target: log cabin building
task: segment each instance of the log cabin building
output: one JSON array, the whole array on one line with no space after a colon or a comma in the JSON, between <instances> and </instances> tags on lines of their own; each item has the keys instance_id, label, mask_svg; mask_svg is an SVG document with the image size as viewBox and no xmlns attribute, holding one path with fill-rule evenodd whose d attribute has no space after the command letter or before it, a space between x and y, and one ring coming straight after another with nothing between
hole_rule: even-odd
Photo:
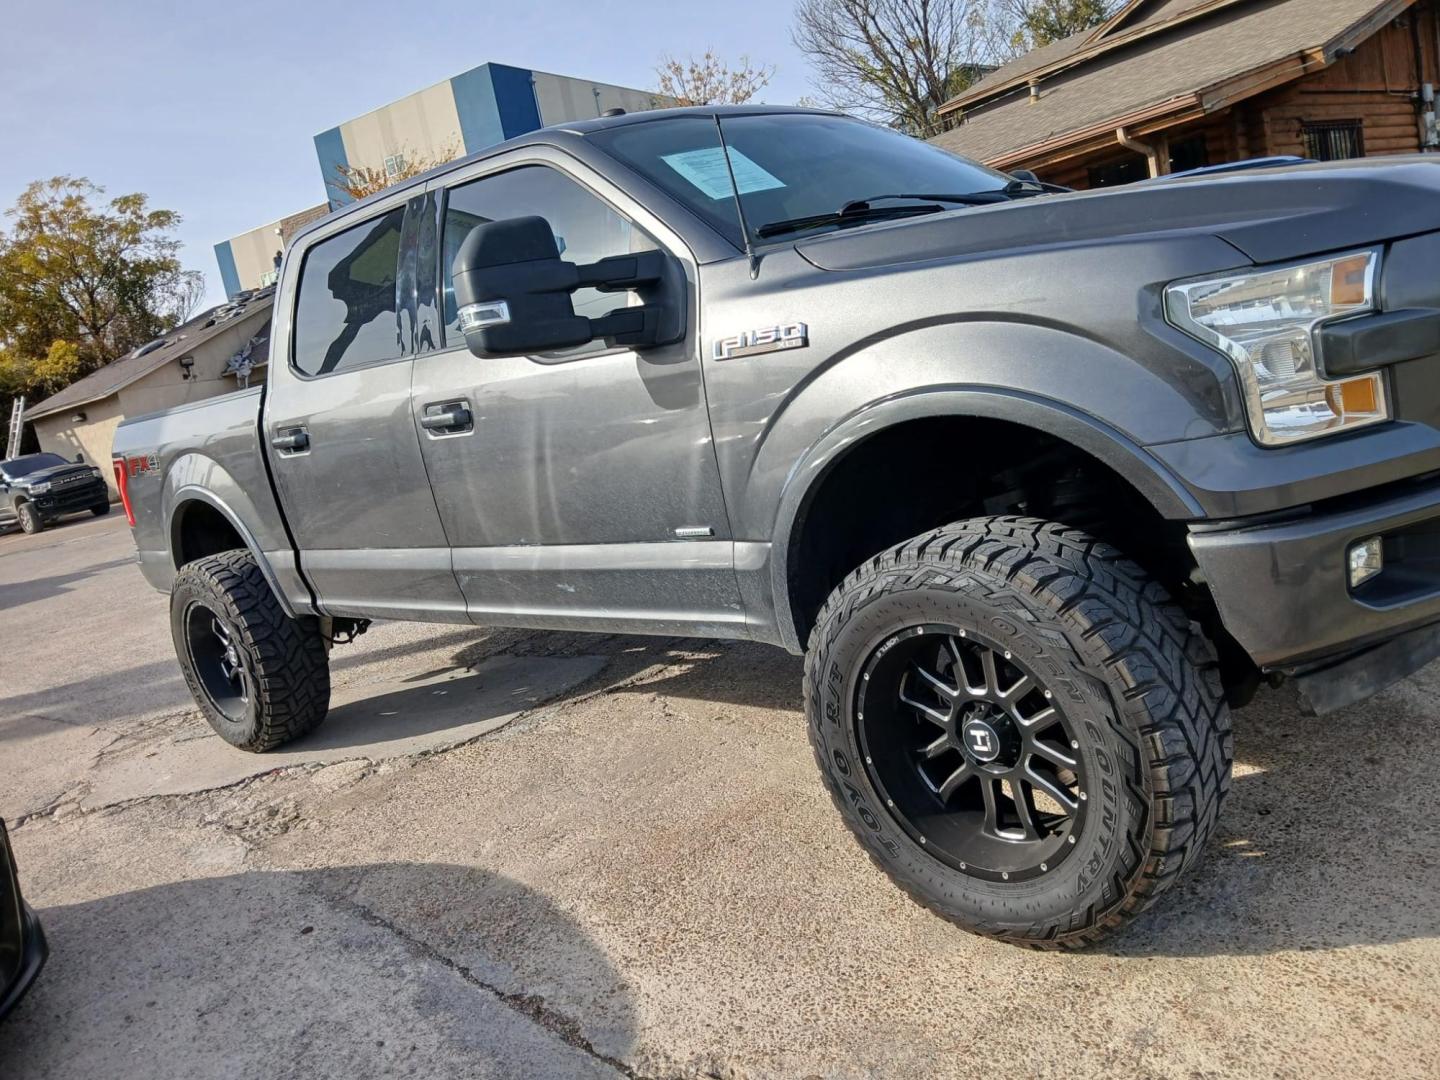
<instances>
[{"instance_id":1,"label":"log cabin building","mask_svg":"<svg viewBox=\"0 0 1440 1080\"><path fill-rule=\"evenodd\" d=\"M1440 0L1132 0L1103 25L1033 51L992 73L943 106L939 113L952 127L931 141L1002 170L1030 169L1046 181L1081 189L1113 185L1209 165L1284 154L1323 160L1440 151L1435 99L1440 76Z\"/></svg>"}]
</instances>

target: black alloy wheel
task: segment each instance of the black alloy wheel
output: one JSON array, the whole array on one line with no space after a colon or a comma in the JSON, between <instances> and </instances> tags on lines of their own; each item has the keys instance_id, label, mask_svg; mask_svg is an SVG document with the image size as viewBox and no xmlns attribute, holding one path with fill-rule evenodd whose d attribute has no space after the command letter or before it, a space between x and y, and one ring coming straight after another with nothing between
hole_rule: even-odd
<instances>
[{"instance_id":1,"label":"black alloy wheel","mask_svg":"<svg viewBox=\"0 0 1440 1080\"><path fill-rule=\"evenodd\" d=\"M922 624L900 632L876 649L864 667L857 692L855 715L867 772L899 824L934 856L967 875L1016 883L1049 872L1068 855L1083 824L1087 798L1085 770L1071 726L1050 690L1009 651L959 626Z\"/></svg>"},{"instance_id":2,"label":"black alloy wheel","mask_svg":"<svg viewBox=\"0 0 1440 1080\"><path fill-rule=\"evenodd\" d=\"M237 640L238 633L229 626L223 617L200 601L189 604L184 616L186 642L189 660L201 689L210 705L232 723L243 723L249 717L252 692L252 677L245 666Z\"/></svg>"}]
</instances>

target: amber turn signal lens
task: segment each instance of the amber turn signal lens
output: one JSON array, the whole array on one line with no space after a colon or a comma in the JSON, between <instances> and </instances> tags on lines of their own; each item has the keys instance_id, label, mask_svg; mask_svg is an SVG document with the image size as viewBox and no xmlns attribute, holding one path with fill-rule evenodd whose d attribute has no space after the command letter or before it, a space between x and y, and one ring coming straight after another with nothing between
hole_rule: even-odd
<instances>
[{"instance_id":1,"label":"amber turn signal lens","mask_svg":"<svg viewBox=\"0 0 1440 1080\"><path fill-rule=\"evenodd\" d=\"M1368 274L1372 258L1369 253L1344 259L1335 263L1332 270L1331 303L1337 307L1350 307L1362 305L1367 301Z\"/></svg>"},{"instance_id":2,"label":"amber turn signal lens","mask_svg":"<svg viewBox=\"0 0 1440 1080\"><path fill-rule=\"evenodd\" d=\"M1377 376L1372 375L1350 380L1327 387L1327 392L1332 410L1342 416L1373 414L1379 410L1379 404L1377 388Z\"/></svg>"}]
</instances>

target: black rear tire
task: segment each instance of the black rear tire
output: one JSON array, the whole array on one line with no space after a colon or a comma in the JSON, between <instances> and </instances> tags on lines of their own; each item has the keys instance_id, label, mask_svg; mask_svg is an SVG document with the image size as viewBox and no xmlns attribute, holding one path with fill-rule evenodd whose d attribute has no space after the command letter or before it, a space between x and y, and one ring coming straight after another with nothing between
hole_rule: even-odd
<instances>
[{"instance_id":1,"label":"black rear tire","mask_svg":"<svg viewBox=\"0 0 1440 1080\"><path fill-rule=\"evenodd\" d=\"M107 502L105 503L96 505L91 507L91 511L92 515L99 517L108 515L111 510L111 505Z\"/></svg>"},{"instance_id":2,"label":"black rear tire","mask_svg":"<svg viewBox=\"0 0 1440 1080\"><path fill-rule=\"evenodd\" d=\"M834 591L818 616L806 660L805 698L811 741L823 778L840 813L877 865L916 901L972 932L1038 948L1082 947L1098 942L1146 909L1200 858L1230 784L1232 749L1230 722L1211 646L1160 586L1117 550L1072 528L1032 519L1000 516L959 522L907 542L868 561ZM989 714L978 710L987 684L1023 686L1029 712L1052 726L1042 748L1016 700L1009 728L1004 693ZM994 779L1008 766L1018 778L1042 772L1066 807L1044 795L1045 813L1028 782ZM1011 762L986 758L958 732L973 733L984 751L1005 743ZM919 784L905 778L945 754L940 774ZM937 707L915 708L915 695L935 688ZM940 657L939 675L913 672L930 655ZM893 684L901 701L890 713L882 707ZM1073 764L1052 769L1039 755ZM1033 843L1033 860L1013 853Z\"/></svg>"},{"instance_id":3,"label":"black rear tire","mask_svg":"<svg viewBox=\"0 0 1440 1080\"><path fill-rule=\"evenodd\" d=\"M26 502L20 504L17 508L17 516L20 527L26 534L37 534L45 528L44 522L31 503Z\"/></svg>"},{"instance_id":4,"label":"black rear tire","mask_svg":"<svg viewBox=\"0 0 1440 1080\"><path fill-rule=\"evenodd\" d=\"M250 552L238 549L201 559L180 568L171 591L171 622L176 651L189 688L209 723L224 740L245 751L266 752L309 733L322 722L329 708L330 682L325 641L313 616L293 619L286 615Z\"/></svg>"}]
</instances>

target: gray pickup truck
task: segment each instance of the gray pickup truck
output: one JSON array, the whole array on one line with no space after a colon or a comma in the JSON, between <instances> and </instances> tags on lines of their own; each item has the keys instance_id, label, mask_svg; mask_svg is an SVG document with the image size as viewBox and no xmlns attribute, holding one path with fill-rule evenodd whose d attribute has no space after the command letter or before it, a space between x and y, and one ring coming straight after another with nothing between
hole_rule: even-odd
<instances>
[{"instance_id":1,"label":"gray pickup truck","mask_svg":"<svg viewBox=\"0 0 1440 1080\"><path fill-rule=\"evenodd\" d=\"M197 702L225 740L262 751L312 730L328 709L328 647L380 619L750 639L805 653L804 703L819 769L845 821L882 868L914 897L969 930L1043 948L1091 944L1145 909L1200 857L1230 783L1230 712L1262 683L1289 680L1318 715L1370 694L1440 655L1440 160L1314 164L1071 194L987 169L891 131L823 112L740 106L614 116L526 135L345 208L295 238L280 273L267 385L121 425L114 463L146 578L170 594L175 648Z\"/></svg>"}]
</instances>

